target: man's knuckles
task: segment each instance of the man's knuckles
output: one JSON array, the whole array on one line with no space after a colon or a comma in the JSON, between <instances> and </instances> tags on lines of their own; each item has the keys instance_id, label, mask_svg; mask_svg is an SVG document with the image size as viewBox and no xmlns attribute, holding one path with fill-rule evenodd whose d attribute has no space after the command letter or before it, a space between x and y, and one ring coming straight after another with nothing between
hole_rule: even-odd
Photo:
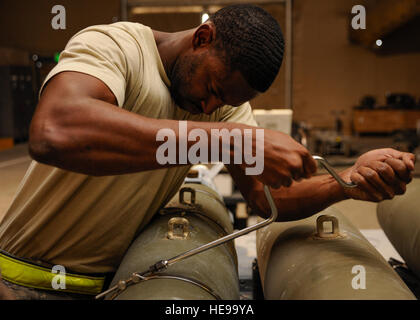
<instances>
[{"instance_id":1,"label":"man's knuckles","mask_svg":"<svg viewBox=\"0 0 420 320\"><path fill-rule=\"evenodd\" d=\"M406 166L402 160L393 158L387 158L385 161L385 163L389 164L392 168L398 172L407 170Z\"/></svg>"},{"instance_id":2,"label":"man's knuckles","mask_svg":"<svg viewBox=\"0 0 420 320\"><path fill-rule=\"evenodd\" d=\"M406 184L404 182L400 182L402 183L396 184L398 185L394 188L396 196L397 195L401 195L405 193L406 191Z\"/></svg>"},{"instance_id":3,"label":"man's knuckles","mask_svg":"<svg viewBox=\"0 0 420 320\"><path fill-rule=\"evenodd\" d=\"M378 176L377 172L368 167L362 166L363 167L359 167L357 171L361 175L366 179L370 181L374 181Z\"/></svg>"},{"instance_id":4,"label":"man's knuckles","mask_svg":"<svg viewBox=\"0 0 420 320\"><path fill-rule=\"evenodd\" d=\"M381 162L378 162L375 167L372 167L372 169L374 169L383 177L392 178L395 176L394 172L390 166L385 163Z\"/></svg>"}]
</instances>

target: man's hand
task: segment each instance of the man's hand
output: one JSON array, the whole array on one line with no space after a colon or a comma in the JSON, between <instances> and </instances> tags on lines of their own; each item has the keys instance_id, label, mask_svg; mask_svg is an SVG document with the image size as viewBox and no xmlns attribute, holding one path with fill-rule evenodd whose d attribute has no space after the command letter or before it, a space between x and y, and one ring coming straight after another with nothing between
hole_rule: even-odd
<instances>
[{"instance_id":1,"label":"man's hand","mask_svg":"<svg viewBox=\"0 0 420 320\"><path fill-rule=\"evenodd\" d=\"M355 188L348 188L344 190L347 196L354 199L378 202L387 199L391 199L396 195L402 195L406 190L406 184L412 180L415 160L415 156L410 153L402 152L389 148L384 149L379 149L370 151L360 156L355 165L341 173L342 178L346 181L352 181L359 186Z\"/></svg>"},{"instance_id":2,"label":"man's hand","mask_svg":"<svg viewBox=\"0 0 420 320\"><path fill-rule=\"evenodd\" d=\"M317 165L308 150L288 135L281 132L267 129L264 129L264 169L262 174L255 177L262 183L274 188L278 188L282 186L289 187L293 181L298 181L304 178L310 178L316 171ZM258 141L255 143L263 143Z\"/></svg>"}]
</instances>

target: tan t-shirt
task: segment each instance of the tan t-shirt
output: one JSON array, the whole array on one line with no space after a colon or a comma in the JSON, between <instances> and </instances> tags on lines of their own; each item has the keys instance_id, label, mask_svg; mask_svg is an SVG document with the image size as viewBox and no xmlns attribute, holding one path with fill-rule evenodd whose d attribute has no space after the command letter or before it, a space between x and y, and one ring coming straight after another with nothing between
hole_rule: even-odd
<instances>
[{"instance_id":1,"label":"tan t-shirt","mask_svg":"<svg viewBox=\"0 0 420 320\"><path fill-rule=\"evenodd\" d=\"M150 220L155 213L170 200L180 187L190 166L174 167L122 175L97 177L71 172L32 161L18 189L16 196L0 224L0 248L10 254L44 264L60 264L72 271L86 273L102 273L115 271L133 238ZM256 126L249 103L236 108L225 106L208 115L193 115L175 105L168 89L170 83L159 55L152 31L149 27L136 23L120 22L109 25L100 25L87 28L74 35L62 53L58 64L49 74L44 84L55 75L64 71L77 71L97 77L105 83L114 94L120 107L135 113L152 118L203 121L225 121L238 122Z\"/></svg>"}]
</instances>

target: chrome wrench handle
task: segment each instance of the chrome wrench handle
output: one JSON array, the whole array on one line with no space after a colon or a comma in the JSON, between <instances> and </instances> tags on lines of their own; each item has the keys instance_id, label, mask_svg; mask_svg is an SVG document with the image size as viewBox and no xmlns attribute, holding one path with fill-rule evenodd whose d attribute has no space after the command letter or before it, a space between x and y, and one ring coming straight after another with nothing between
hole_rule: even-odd
<instances>
[{"instance_id":1,"label":"chrome wrench handle","mask_svg":"<svg viewBox=\"0 0 420 320\"><path fill-rule=\"evenodd\" d=\"M351 182L345 182L337 173L327 161L327 160L322 157L315 155L313 157L314 160L318 161L339 184L345 188L353 188L358 186L355 183Z\"/></svg>"},{"instance_id":2,"label":"chrome wrench handle","mask_svg":"<svg viewBox=\"0 0 420 320\"><path fill-rule=\"evenodd\" d=\"M202 252L220 245L234 239L263 227L275 221L278 215L278 211L268 186L264 185L264 192L271 210L271 216L268 218L254 225L227 235L218 239L180 254L170 259L165 260L161 260L150 266L148 270L140 273L133 273L132 277L128 279L119 281L118 284L99 294L94 299L100 299L113 292L125 290L127 286L137 282L147 280L147 276L163 270L175 263Z\"/></svg>"},{"instance_id":3,"label":"chrome wrench handle","mask_svg":"<svg viewBox=\"0 0 420 320\"><path fill-rule=\"evenodd\" d=\"M155 273L163 270L175 263L202 252L254 231L263 227L275 221L278 215L278 211L268 186L264 185L264 192L271 210L271 216L267 219L260 222L254 225L225 236L208 243L185 252L167 260L161 260L150 266L148 270L140 273L137 272L133 273L132 277L128 279L119 281L118 284L99 294L94 299L98 299L105 297L107 294L125 290L127 286L137 282L147 280L147 277ZM327 161L327 160L322 157L314 155L313 158L320 163L337 182L342 186L346 188L352 188L358 186L352 182L348 183L341 179L341 178Z\"/></svg>"},{"instance_id":4,"label":"chrome wrench handle","mask_svg":"<svg viewBox=\"0 0 420 320\"><path fill-rule=\"evenodd\" d=\"M217 246L244 235L261 228L273 222L277 219L278 213L277 208L275 204L268 186L264 185L264 192L270 207L271 211L271 216L267 219L260 222L252 226L248 227L227 235L218 239L188 251L165 261L165 268L168 266L173 264L186 258Z\"/></svg>"}]
</instances>

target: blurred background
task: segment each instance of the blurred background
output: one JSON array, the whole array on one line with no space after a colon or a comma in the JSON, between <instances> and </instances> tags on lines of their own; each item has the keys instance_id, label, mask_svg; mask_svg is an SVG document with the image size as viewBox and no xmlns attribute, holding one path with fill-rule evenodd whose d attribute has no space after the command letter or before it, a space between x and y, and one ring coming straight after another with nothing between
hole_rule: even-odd
<instances>
[{"instance_id":1,"label":"blurred background","mask_svg":"<svg viewBox=\"0 0 420 320\"><path fill-rule=\"evenodd\" d=\"M282 122L281 118L292 119L291 134L314 152L326 155L340 155L351 156L372 148L392 145L400 149L414 151L418 145L420 126L420 18L418 0L278 0L251 1L263 7L275 17L281 26L286 40L286 54L280 73L269 91L251 101L252 108L267 110L288 109L288 112L269 111L270 117L264 117L264 112L257 112L264 126L282 129L276 122ZM141 1L127 0L71 0L64 0L59 3L65 8L65 29L54 30L50 24L55 14L51 12L57 1L4 0L0 4L0 107L1 113L0 150L27 140L29 123L37 101L37 93L44 77L57 62L59 54L73 34L90 25L111 23L124 20L142 23L160 31L173 32L196 27L210 14L226 5L234 3L246 3L250 1L200 0L145 0ZM366 9L366 29L353 29L351 23L354 16L351 9L356 5L363 5Z\"/></svg>"}]
</instances>

